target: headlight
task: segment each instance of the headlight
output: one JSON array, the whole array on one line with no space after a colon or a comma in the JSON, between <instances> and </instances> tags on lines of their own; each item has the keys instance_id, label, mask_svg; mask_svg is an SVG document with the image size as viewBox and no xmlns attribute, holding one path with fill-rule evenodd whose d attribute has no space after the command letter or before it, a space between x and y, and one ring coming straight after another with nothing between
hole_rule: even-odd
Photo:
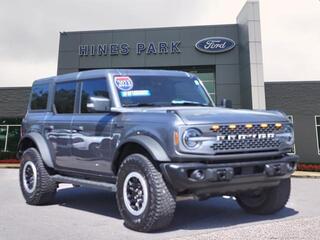
<instances>
[{"instance_id":1,"label":"headlight","mask_svg":"<svg viewBox=\"0 0 320 240\"><path fill-rule=\"evenodd\" d=\"M294 133L293 128L289 125L285 127L284 132L280 133L279 132L276 136L280 141L285 143L289 145L293 145L294 143Z\"/></svg>"},{"instance_id":2,"label":"headlight","mask_svg":"<svg viewBox=\"0 0 320 240\"><path fill-rule=\"evenodd\" d=\"M183 143L185 147L189 149L193 149L197 148L201 145L201 141L199 141L196 139L202 135L202 134L200 130L194 128L190 128L186 130L185 130L182 137Z\"/></svg>"}]
</instances>

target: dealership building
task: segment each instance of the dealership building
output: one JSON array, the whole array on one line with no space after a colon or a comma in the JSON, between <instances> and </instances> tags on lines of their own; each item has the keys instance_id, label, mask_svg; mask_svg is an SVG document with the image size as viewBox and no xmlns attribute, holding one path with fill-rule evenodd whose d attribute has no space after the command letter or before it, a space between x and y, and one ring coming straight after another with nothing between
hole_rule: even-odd
<instances>
[{"instance_id":1,"label":"dealership building","mask_svg":"<svg viewBox=\"0 0 320 240\"><path fill-rule=\"evenodd\" d=\"M95 69L118 68L163 69L181 70L193 73L199 77L215 102L219 105L223 98L232 100L233 108L260 109L275 109L285 112L294 123L296 138L295 152L301 156L301 162L320 163L319 141L320 127L320 103L320 82L264 82L259 5L259 1L248 1L237 16L235 24L160 28L113 30L70 32L60 33L58 68L57 74L61 74ZM0 158L8 158L14 151L19 135L19 124L25 112L30 88L0 88Z\"/></svg>"}]
</instances>

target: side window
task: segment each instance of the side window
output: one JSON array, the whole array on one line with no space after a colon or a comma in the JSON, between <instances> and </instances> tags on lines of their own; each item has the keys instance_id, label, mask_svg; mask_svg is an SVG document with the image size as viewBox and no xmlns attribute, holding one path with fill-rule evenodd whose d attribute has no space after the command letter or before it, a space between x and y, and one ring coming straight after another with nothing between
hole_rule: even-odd
<instances>
[{"instance_id":1,"label":"side window","mask_svg":"<svg viewBox=\"0 0 320 240\"><path fill-rule=\"evenodd\" d=\"M93 97L98 97L109 98L109 94L108 93L106 79L93 79L89 80L84 80L82 84L81 103L81 113L88 113L92 112L86 107L91 103L90 98Z\"/></svg>"},{"instance_id":2,"label":"side window","mask_svg":"<svg viewBox=\"0 0 320 240\"><path fill-rule=\"evenodd\" d=\"M320 156L320 115L316 116L315 115L315 119L316 135L317 139L318 153Z\"/></svg>"},{"instance_id":3,"label":"side window","mask_svg":"<svg viewBox=\"0 0 320 240\"><path fill-rule=\"evenodd\" d=\"M55 88L55 92L54 103L56 113L73 113L75 100L76 86L76 82L69 82L65 83L57 83Z\"/></svg>"},{"instance_id":4,"label":"side window","mask_svg":"<svg viewBox=\"0 0 320 240\"><path fill-rule=\"evenodd\" d=\"M47 108L48 94L49 84L34 84L32 88L31 99L31 103L30 108L33 110L43 110Z\"/></svg>"}]
</instances>

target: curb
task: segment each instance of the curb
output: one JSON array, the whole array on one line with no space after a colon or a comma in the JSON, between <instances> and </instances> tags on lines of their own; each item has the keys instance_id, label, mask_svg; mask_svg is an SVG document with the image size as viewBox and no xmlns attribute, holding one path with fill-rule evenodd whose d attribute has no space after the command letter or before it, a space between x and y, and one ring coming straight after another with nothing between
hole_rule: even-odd
<instances>
[{"instance_id":1,"label":"curb","mask_svg":"<svg viewBox=\"0 0 320 240\"><path fill-rule=\"evenodd\" d=\"M0 166L0 170L2 168L19 168L20 164L7 164L3 163L3 165L1 162Z\"/></svg>"},{"instance_id":2,"label":"curb","mask_svg":"<svg viewBox=\"0 0 320 240\"><path fill-rule=\"evenodd\" d=\"M320 172L316 172L304 171L295 171L292 176L292 177L297 178L320 178Z\"/></svg>"}]
</instances>

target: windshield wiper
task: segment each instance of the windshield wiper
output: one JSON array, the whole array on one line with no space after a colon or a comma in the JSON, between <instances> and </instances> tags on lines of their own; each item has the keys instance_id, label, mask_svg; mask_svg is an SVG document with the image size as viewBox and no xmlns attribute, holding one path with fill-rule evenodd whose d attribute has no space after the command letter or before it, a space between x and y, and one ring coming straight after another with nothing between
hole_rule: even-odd
<instances>
[{"instance_id":1,"label":"windshield wiper","mask_svg":"<svg viewBox=\"0 0 320 240\"><path fill-rule=\"evenodd\" d=\"M127 104L122 104L123 107L147 107L160 106L160 105L152 103L129 103Z\"/></svg>"},{"instance_id":2,"label":"windshield wiper","mask_svg":"<svg viewBox=\"0 0 320 240\"><path fill-rule=\"evenodd\" d=\"M171 103L171 105L180 105L184 106L182 105L187 106L209 106L209 104L206 104L194 101L182 100L173 100Z\"/></svg>"}]
</instances>

